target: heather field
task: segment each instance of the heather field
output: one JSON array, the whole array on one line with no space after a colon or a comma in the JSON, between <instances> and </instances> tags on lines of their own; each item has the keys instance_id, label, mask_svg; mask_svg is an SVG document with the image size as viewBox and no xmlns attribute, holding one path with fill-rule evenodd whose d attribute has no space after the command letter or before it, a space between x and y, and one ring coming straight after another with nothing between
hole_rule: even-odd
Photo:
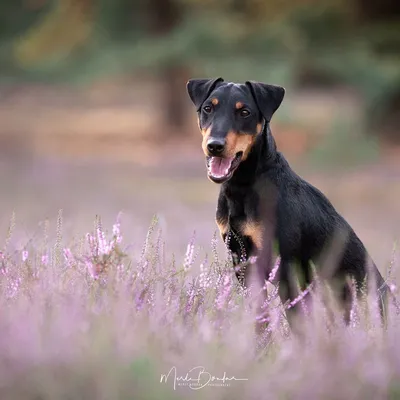
<instances>
[{"instance_id":1,"label":"heather field","mask_svg":"<svg viewBox=\"0 0 400 400\"><path fill-rule=\"evenodd\" d=\"M237 286L230 267L230 258L215 232L214 215L217 188L206 180L202 167L176 166L151 171L132 167L83 164L71 165L59 161L41 160L25 166L7 164L2 167L2 232L0 292L2 302L0 324L0 399L9 399L355 399L394 399L400 397L400 318L394 305L390 302L388 327L380 327L374 297L353 304L351 326L345 328L337 312L330 320L317 288L311 308L304 302L307 318L301 340L290 333L281 305L274 287L267 283L269 296L263 317L256 314L248 294ZM395 240L399 225L397 169L365 168L339 175L315 174L305 171L303 175L322 188L353 225L364 241L396 295L399 278ZM268 320L268 328L260 339L254 336L255 318Z\"/></svg>"}]
</instances>

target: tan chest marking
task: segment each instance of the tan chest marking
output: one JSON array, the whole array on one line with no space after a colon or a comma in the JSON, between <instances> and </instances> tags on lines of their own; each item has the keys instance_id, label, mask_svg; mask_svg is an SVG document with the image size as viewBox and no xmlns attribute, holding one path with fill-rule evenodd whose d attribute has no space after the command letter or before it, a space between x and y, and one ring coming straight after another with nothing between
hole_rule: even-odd
<instances>
[{"instance_id":1,"label":"tan chest marking","mask_svg":"<svg viewBox=\"0 0 400 400\"><path fill-rule=\"evenodd\" d=\"M261 223L249 221L243 225L242 230L243 235L250 237L255 246L258 250L261 250L263 245L263 227Z\"/></svg>"},{"instance_id":2,"label":"tan chest marking","mask_svg":"<svg viewBox=\"0 0 400 400\"><path fill-rule=\"evenodd\" d=\"M224 241L224 234L225 236L228 232L228 225L226 221L222 220L220 220L216 219L216 221L218 228L220 232L221 237Z\"/></svg>"}]
</instances>

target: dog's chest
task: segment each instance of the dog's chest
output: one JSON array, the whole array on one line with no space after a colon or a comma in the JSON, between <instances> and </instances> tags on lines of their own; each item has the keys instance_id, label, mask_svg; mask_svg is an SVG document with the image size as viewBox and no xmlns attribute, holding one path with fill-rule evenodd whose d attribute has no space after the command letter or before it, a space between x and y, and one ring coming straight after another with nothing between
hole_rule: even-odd
<instances>
[{"instance_id":1,"label":"dog's chest","mask_svg":"<svg viewBox=\"0 0 400 400\"><path fill-rule=\"evenodd\" d=\"M258 188L244 191L236 190L227 190L224 194L225 200L223 210L219 210L219 218L217 213L217 221L224 221L226 225L220 230L236 237L234 243L238 241L245 245L247 254L253 253L253 250L261 250L266 245L265 240L272 240L275 242L274 222L275 208L271 198L265 195L265 191ZM235 245L231 246L231 250L235 250ZM222 232L223 239L227 235ZM274 250L278 246L274 245Z\"/></svg>"},{"instance_id":2,"label":"dog's chest","mask_svg":"<svg viewBox=\"0 0 400 400\"><path fill-rule=\"evenodd\" d=\"M241 191L230 191L226 193L228 213L230 221L231 226L236 226L236 228L240 228L238 227L245 222L250 220L255 221L260 219L259 212L259 198L256 192L250 191L246 193Z\"/></svg>"},{"instance_id":3,"label":"dog's chest","mask_svg":"<svg viewBox=\"0 0 400 400\"><path fill-rule=\"evenodd\" d=\"M255 247L260 247L262 244L262 233L263 229L262 222L259 215L259 207L258 198L255 193L251 192L244 193L238 192L228 193L226 200L227 207L226 212L227 232L234 236L236 241L242 242L240 244L245 246L248 254Z\"/></svg>"},{"instance_id":4,"label":"dog's chest","mask_svg":"<svg viewBox=\"0 0 400 400\"><path fill-rule=\"evenodd\" d=\"M229 217L231 225L241 225L245 222L257 223L258 225L266 223L273 220L275 215L276 193L273 187L269 184L268 180L263 180L250 187L243 188L228 187L223 193L226 200L226 212Z\"/></svg>"}]
</instances>

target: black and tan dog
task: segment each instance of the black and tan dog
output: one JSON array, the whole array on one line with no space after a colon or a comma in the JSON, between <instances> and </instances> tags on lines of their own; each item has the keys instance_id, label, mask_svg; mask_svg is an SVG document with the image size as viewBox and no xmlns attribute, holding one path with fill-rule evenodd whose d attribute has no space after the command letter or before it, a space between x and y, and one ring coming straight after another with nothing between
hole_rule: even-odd
<instances>
[{"instance_id":1,"label":"black and tan dog","mask_svg":"<svg viewBox=\"0 0 400 400\"><path fill-rule=\"evenodd\" d=\"M298 176L290 167L283 155L278 151L270 130L271 118L282 102L285 92L283 87L250 81L242 84L224 82L223 78L213 79L192 79L187 84L187 91L198 112L198 124L203 136L202 147L206 157L207 172L210 180L221 185L216 215L216 221L223 239L229 238L228 246L236 258L237 265L241 256L246 259L256 255L257 262L246 270L236 272L238 278L243 277L244 286L251 269L255 269L258 281L262 285L271 273L274 244L281 258L279 273L279 294L283 303L294 299L302 289L312 281L311 261L325 268L317 270L320 275L339 285L337 294L345 309L345 320L349 320L349 306L351 295L347 277L353 277L359 289L370 275L375 277L374 283L382 299L386 299L387 286L372 260L368 265L369 257L363 244L350 226L321 192ZM293 276L299 277L299 268L303 279L295 282ZM336 248L335 257L330 257ZM293 313L288 313L289 322Z\"/></svg>"}]
</instances>

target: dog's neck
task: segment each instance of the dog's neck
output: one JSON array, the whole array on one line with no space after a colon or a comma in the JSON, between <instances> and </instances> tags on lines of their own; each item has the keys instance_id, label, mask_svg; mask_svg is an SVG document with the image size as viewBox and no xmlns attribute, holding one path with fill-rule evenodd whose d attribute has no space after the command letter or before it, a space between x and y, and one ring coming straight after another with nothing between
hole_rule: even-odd
<instances>
[{"instance_id":1,"label":"dog's neck","mask_svg":"<svg viewBox=\"0 0 400 400\"><path fill-rule=\"evenodd\" d=\"M254 182L257 175L262 171L267 171L276 162L277 152L276 144L271 132L270 127L268 122L266 122L262 131L258 136L246 160L241 163L230 180L226 184L230 186L251 186Z\"/></svg>"}]
</instances>

